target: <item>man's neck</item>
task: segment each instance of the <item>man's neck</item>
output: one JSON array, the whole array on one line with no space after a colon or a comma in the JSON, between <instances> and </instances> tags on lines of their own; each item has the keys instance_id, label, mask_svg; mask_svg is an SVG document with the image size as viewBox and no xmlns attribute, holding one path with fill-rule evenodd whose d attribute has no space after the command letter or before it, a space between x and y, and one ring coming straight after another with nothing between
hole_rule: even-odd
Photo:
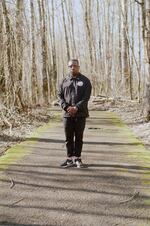
<instances>
[{"instance_id":1,"label":"man's neck","mask_svg":"<svg viewBox=\"0 0 150 226\"><path fill-rule=\"evenodd\" d=\"M79 75L79 73L75 74L70 74L72 78L77 78Z\"/></svg>"}]
</instances>

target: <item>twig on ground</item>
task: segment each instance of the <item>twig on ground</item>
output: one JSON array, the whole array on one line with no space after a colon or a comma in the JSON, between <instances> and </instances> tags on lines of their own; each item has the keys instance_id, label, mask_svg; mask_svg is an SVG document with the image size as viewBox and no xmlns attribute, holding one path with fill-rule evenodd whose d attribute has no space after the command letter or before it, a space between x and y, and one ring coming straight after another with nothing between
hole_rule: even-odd
<instances>
[{"instance_id":1,"label":"twig on ground","mask_svg":"<svg viewBox=\"0 0 150 226\"><path fill-rule=\"evenodd\" d=\"M132 200L137 198L138 196L139 198L139 192L137 191L135 191L133 195L133 196L126 200L119 202L119 204L127 203L128 202L132 201Z\"/></svg>"},{"instance_id":2,"label":"twig on ground","mask_svg":"<svg viewBox=\"0 0 150 226\"><path fill-rule=\"evenodd\" d=\"M13 179L11 179L11 183L10 188L11 190L15 185L15 183Z\"/></svg>"},{"instance_id":3,"label":"twig on ground","mask_svg":"<svg viewBox=\"0 0 150 226\"><path fill-rule=\"evenodd\" d=\"M12 206L18 203L24 199L25 198L22 198L16 201L9 205Z\"/></svg>"}]
</instances>

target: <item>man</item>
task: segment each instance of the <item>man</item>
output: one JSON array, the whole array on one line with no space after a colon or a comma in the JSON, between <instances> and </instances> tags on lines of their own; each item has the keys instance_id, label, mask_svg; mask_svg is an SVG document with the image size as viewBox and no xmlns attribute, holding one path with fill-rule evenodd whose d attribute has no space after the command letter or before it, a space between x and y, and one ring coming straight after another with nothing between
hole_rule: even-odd
<instances>
[{"instance_id":1,"label":"man","mask_svg":"<svg viewBox=\"0 0 150 226\"><path fill-rule=\"evenodd\" d=\"M61 165L61 167L67 167L74 166L74 165L80 168L82 165L81 155L83 142L83 133L85 128L86 118L87 117L89 116L88 111L88 103L91 93L91 85L90 80L79 72L79 61L76 59L71 59L68 64L69 69L69 73L63 80L61 84L59 89L58 96L60 100L61 106L64 111L64 127L66 139L67 159Z\"/></svg>"}]
</instances>

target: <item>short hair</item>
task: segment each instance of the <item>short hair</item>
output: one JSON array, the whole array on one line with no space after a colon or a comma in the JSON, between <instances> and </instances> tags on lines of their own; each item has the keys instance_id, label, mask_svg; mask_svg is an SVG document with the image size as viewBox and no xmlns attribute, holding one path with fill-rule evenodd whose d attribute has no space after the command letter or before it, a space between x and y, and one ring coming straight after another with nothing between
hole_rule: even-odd
<instances>
[{"instance_id":1,"label":"short hair","mask_svg":"<svg viewBox=\"0 0 150 226\"><path fill-rule=\"evenodd\" d=\"M74 64L79 66L79 60L77 59L70 59L68 63L68 65L71 63L75 62L76 63Z\"/></svg>"}]
</instances>

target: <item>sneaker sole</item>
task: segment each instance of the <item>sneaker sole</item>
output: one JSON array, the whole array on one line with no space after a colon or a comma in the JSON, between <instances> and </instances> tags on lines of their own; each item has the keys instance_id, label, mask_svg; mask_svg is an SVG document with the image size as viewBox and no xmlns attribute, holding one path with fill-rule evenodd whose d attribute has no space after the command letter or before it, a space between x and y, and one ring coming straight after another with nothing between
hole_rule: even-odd
<instances>
[{"instance_id":1,"label":"sneaker sole","mask_svg":"<svg viewBox=\"0 0 150 226\"><path fill-rule=\"evenodd\" d=\"M65 168L74 167L74 164L70 164L72 165L60 166L61 168Z\"/></svg>"},{"instance_id":2,"label":"sneaker sole","mask_svg":"<svg viewBox=\"0 0 150 226\"><path fill-rule=\"evenodd\" d=\"M84 165L74 165L78 168L84 168Z\"/></svg>"}]
</instances>

